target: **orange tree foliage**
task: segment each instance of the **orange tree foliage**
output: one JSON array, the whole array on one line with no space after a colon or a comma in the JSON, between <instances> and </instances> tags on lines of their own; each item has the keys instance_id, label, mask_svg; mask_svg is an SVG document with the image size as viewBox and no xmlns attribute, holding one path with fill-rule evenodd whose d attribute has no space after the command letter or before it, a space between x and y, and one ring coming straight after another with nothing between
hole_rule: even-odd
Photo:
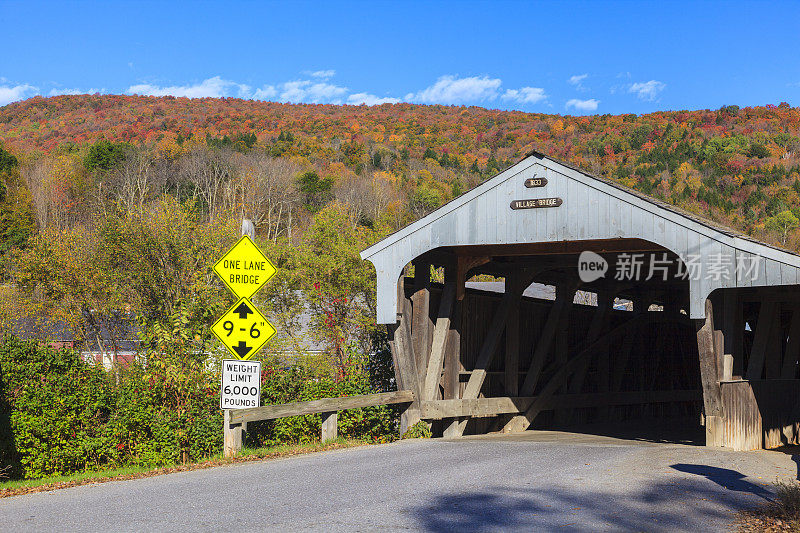
<instances>
[{"instance_id":1,"label":"orange tree foliage","mask_svg":"<svg viewBox=\"0 0 800 533\"><path fill-rule=\"evenodd\" d=\"M455 196L535 149L762 238L784 240L765 221L787 210L800 217L800 109L785 104L754 107L725 106L717 110L675 111L635 115L562 116L468 107L385 104L371 107L312 104L284 104L235 99L155 97L112 95L37 97L0 108L0 140L15 154L58 151L103 140L130 143L174 159L188 140L200 140L211 146L229 146L239 152L261 146L272 156L289 158L301 165L326 169L339 165L360 176L364 171L389 172L404 194L408 216L417 217ZM798 235L789 235L787 246L798 248Z\"/></svg>"}]
</instances>

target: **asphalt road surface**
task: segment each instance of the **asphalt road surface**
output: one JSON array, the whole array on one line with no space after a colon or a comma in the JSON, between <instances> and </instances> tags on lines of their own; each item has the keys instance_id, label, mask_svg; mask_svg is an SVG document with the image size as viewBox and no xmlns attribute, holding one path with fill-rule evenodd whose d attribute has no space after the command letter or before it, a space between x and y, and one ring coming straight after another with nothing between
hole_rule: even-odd
<instances>
[{"instance_id":1,"label":"asphalt road surface","mask_svg":"<svg viewBox=\"0 0 800 533\"><path fill-rule=\"evenodd\" d=\"M531 432L522 437L493 436L455 440L416 440L172 474L137 480L98 484L0 499L0 529L7 531L380 531L711 531L728 529L736 509L759 504L771 495L771 482L798 478L797 456L779 452L733 452L679 444L663 444L567 433Z\"/></svg>"}]
</instances>

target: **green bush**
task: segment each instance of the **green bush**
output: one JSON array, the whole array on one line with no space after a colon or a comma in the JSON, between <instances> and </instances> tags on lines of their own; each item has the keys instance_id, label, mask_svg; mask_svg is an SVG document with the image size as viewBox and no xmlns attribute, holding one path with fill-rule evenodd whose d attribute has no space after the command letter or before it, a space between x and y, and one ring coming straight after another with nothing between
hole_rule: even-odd
<instances>
[{"instance_id":1,"label":"green bush","mask_svg":"<svg viewBox=\"0 0 800 533\"><path fill-rule=\"evenodd\" d=\"M12 465L12 476L32 478L129 465L161 465L197 459L220 452L222 444L222 419L214 377L205 375L185 394L182 409L165 401L165 397L177 397L176 388L155 374L149 374L140 366L134 365L123 373L120 384L116 385L111 375L101 368L86 363L73 350L57 350L7 336L0 346L0 371L2 379L0 394L0 460L3 466Z\"/></svg>"},{"instance_id":2,"label":"green bush","mask_svg":"<svg viewBox=\"0 0 800 533\"><path fill-rule=\"evenodd\" d=\"M103 429L113 402L114 392L104 370L91 367L82 362L74 351L41 348L34 342L23 342L8 336L0 347L0 368L2 372L2 442L1 446L3 466L13 464L14 474L35 477L64 474L106 463L108 451L104 441Z\"/></svg>"},{"instance_id":3,"label":"green bush","mask_svg":"<svg viewBox=\"0 0 800 533\"><path fill-rule=\"evenodd\" d=\"M158 466L201 459L222 452L222 413L219 407L219 374L211 371L200 361L177 362L169 357L150 354L147 368L135 363L120 373L118 384L114 375L97 366L85 363L74 350L58 350L7 335L0 343L0 469L11 465L11 477L34 478L125 466ZM372 393L384 387L381 364L351 361L343 379L337 380L324 372L314 372L301 365L283 366L265 364L262 376L262 405ZM247 443L256 446L319 441L321 415L308 415L248 424ZM339 434L348 438L365 438L381 442L396 438L399 417L396 405L342 411L339 416Z\"/></svg>"},{"instance_id":4,"label":"green bush","mask_svg":"<svg viewBox=\"0 0 800 533\"><path fill-rule=\"evenodd\" d=\"M369 373L359 367L347 372L342 380L338 381L326 374L318 375L302 366L279 367L266 365L262 372L262 405L277 404L323 398L368 394L376 392L369 382ZM377 406L343 411L338 415L338 434L347 438L364 438L382 442L395 438L398 430L399 410L394 406ZM266 446L284 443L306 443L320 440L321 414L285 418L248 424L247 444L255 446Z\"/></svg>"}]
</instances>

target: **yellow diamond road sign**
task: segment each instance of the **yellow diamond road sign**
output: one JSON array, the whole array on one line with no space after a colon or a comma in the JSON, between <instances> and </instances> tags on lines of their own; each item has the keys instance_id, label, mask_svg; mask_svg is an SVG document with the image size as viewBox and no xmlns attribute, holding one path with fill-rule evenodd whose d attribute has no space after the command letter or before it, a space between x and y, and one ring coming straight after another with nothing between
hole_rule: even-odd
<instances>
[{"instance_id":1,"label":"yellow diamond road sign","mask_svg":"<svg viewBox=\"0 0 800 533\"><path fill-rule=\"evenodd\" d=\"M240 298L249 298L261 288L275 273L276 269L248 236L244 236L214 265L213 269L231 291Z\"/></svg>"},{"instance_id":2,"label":"yellow diamond road sign","mask_svg":"<svg viewBox=\"0 0 800 533\"><path fill-rule=\"evenodd\" d=\"M249 359L271 338L275 335L276 330L247 298L241 298L213 324L212 331L236 358L244 360Z\"/></svg>"}]
</instances>

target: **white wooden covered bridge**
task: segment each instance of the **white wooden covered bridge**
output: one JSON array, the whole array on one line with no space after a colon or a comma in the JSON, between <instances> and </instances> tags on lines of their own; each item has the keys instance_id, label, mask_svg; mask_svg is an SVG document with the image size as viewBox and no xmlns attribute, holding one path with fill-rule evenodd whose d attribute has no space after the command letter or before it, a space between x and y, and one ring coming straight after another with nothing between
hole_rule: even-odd
<instances>
[{"instance_id":1,"label":"white wooden covered bridge","mask_svg":"<svg viewBox=\"0 0 800 533\"><path fill-rule=\"evenodd\" d=\"M389 327L398 388L413 391L415 399L403 416L406 426L425 419L446 436L502 430L511 432L581 423L682 418L706 425L706 444L746 450L797 442L800 417L798 361L800 354L800 257L712 224L609 181L591 175L538 153L532 153L514 166L364 251L361 256L374 264L377 274L377 320ZM505 293L466 289L465 282L479 273L505 280ZM533 298L522 294L534 282L555 287L555 300ZM576 291L590 294L591 305L576 302ZM443 269L443 283L431 281L433 269Z\"/></svg>"}]
</instances>

